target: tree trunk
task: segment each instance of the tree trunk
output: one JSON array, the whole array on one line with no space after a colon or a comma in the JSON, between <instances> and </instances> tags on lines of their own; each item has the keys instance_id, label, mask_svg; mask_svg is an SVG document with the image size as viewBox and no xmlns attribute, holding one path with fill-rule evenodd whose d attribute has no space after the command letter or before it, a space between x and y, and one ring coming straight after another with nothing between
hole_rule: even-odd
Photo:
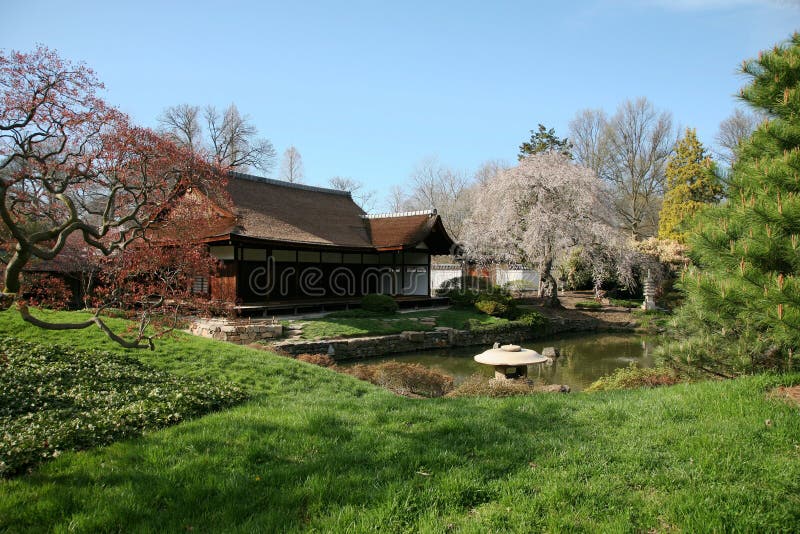
<instances>
[{"instance_id":1,"label":"tree trunk","mask_svg":"<svg viewBox=\"0 0 800 534\"><path fill-rule=\"evenodd\" d=\"M546 285L550 287L549 296L545 304L547 307L556 308L561 307L560 302L558 299L558 290L557 283L551 272L554 259L553 259L552 254L548 252L545 255L541 264L540 275L541 281L546 282Z\"/></svg>"},{"instance_id":2,"label":"tree trunk","mask_svg":"<svg viewBox=\"0 0 800 534\"><path fill-rule=\"evenodd\" d=\"M23 267L31 258L30 248L24 247L17 243L15 252L7 264L3 279L3 286L2 297L0 297L0 309L4 310L10 308L15 301L21 289L21 279Z\"/></svg>"}]
</instances>

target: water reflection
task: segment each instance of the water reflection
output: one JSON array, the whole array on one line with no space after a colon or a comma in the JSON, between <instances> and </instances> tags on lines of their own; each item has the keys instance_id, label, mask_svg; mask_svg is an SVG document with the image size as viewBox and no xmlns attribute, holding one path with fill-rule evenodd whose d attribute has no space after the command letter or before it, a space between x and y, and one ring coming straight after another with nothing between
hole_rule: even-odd
<instances>
[{"instance_id":1,"label":"water reflection","mask_svg":"<svg viewBox=\"0 0 800 534\"><path fill-rule=\"evenodd\" d=\"M531 366L528 373L531 378L537 378L548 384L566 384L576 391L584 389L598 378L611 373L616 369L626 367L633 361L646 368L655 366L652 351L656 343L655 338L634 334L598 334L561 336L523 343L525 347L541 352L544 347L557 347L562 355L551 365L544 364ZM453 377L457 384L476 372L492 379L494 374L493 367L479 364L471 358L488 347L477 346L455 349L423 351L409 354L401 354L341 364L348 365L359 363L375 363L392 360L400 362L421 364Z\"/></svg>"}]
</instances>

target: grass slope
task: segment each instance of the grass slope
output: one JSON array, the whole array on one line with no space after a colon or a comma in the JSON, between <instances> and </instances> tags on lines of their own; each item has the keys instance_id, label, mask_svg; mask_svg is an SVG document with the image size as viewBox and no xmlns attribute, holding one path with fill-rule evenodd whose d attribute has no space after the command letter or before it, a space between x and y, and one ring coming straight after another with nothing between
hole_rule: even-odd
<instances>
[{"instance_id":1,"label":"grass slope","mask_svg":"<svg viewBox=\"0 0 800 534\"><path fill-rule=\"evenodd\" d=\"M800 416L796 408L764 396L773 385L800 382L800 376L764 376L651 390L491 399L413 400L399 397L346 376L262 352L196 339L183 343L163 342L155 353L136 352L141 358L179 373L226 377L246 386L255 397L248 403L131 440L86 452L65 454L31 475L0 482L0 531L70 530L181 531L399 531L462 532L554 530L613 531L760 531L791 530L800 524ZM0 314L0 332L41 339L51 336L23 326L9 314ZM98 334L85 332L68 336L76 344L103 344Z\"/></svg>"}]
</instances>

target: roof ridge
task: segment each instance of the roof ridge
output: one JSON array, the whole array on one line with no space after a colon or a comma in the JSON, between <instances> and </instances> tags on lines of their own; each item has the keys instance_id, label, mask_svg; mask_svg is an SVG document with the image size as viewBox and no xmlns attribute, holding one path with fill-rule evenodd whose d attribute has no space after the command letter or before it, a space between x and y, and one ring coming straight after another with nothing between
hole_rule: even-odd
<instances>
[{"instance_id":1,"label":"roof ridge","mask_svg":"<svg viewBox=\"0 0 800 534\"><path fill-rule=\"evenodd\" d=\"M263 183L290 188L338 195L352 197L351 192L347 191L310 185L295 183L242 173L234 171L230 171L229 174L232 177L258 183Z\"/></svg>"},{"instance_id":2,"label":"roof ridge","mask_svg":"<svg viewBox=\"0 0 800 534\"><path fill-rule=\"evenodd\" d=\"M437 215L437 209L429 209L427 210L421 210L401 212L390 213L372 214L367 214L361 215L361 218L367 219L393 218L426 215Z\"/></svg>"}]
</instances>

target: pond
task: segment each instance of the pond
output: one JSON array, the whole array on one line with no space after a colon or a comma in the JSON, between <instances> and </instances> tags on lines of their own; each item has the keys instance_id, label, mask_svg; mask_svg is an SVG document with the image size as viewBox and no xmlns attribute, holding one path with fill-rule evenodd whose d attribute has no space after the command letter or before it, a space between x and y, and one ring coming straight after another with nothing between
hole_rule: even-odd
<instances>
[{"instance_id":1,"label":"pond","mask_svg":"<svg viewBox=\"0 0 800 534\"><path fill-rule=\"evenodd\" d=\"M652 351L657 342L653 337L624 333L602 333L565 335L522 343L524 347L533 349L541 353L544 347L557 347L562 355L551 365L544 364L529 366L529 377L540 380L547 384L567 384L574 391L583 390L600 377L636 362L640 367L647 368L655 366ZM451 349L431 350L340 363L345 366L361 363L378 363L386 361L394 361L406 363L418 363L453 377L457 385L472 374L480 374L492 379L494 375L493 367L476 363L472 357L490 347L475 346Z\"/></svg>"}]
</instances>

